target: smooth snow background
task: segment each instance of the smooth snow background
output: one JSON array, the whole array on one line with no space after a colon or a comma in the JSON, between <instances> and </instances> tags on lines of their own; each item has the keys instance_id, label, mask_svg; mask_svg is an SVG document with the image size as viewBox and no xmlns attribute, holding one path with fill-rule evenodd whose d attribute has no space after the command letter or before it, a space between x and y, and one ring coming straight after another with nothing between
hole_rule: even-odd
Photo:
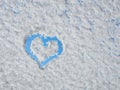
<instances>
[{"instance_id":1,"label":"smooth snow background","mask_svg":"<svg viewBox=\"0 0 120 90\"><path fill-rule=\"evenodd\" d=\"M120 0L0 0L0 90L120 90ZM41 70L36 62L26 53L25 48L25 44L26 38L30 35L37 33L44 34L47 36L56 36L63 42L64 50L63 54L58 58L47 66L44 70ZM44 51L44 47L40 46L36 47L40 40L35 40L35 46L32 47L35 52L40 54L40 58L44 59L46 57L41 57ZM45 54L49 56L50 54L55 52L57 48L51 48ZM51 47L57 47L55 43L53 45L51 42ZM42 48L39 53L36 48Z\"/></svg>"}]
</instances>

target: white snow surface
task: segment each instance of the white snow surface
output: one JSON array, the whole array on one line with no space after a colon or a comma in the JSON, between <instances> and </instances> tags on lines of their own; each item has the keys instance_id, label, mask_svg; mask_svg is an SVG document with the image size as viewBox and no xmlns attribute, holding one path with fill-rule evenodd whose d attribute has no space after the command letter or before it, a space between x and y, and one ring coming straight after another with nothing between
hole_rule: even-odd
<instances>
[{"instance_id":1,"label":"white snow surface","mask_svg":"<svg viewBox=\"0 0 120 90\"><path fill-rule=\"evenodd\" d=\"M120 0L0 0L0 90L120 90ZM26 53L25 49L25 45L27 37L31 35L37 33L44 34L44 35L53 37L54 35L62 41L64 50L61 56L50 63L44 70L40 69L38 64ZM57 49L57 44L51 41L49 49L45 49L41 44L40 39L36 39L33 43L32 49L38 57L44 60L48 56L55 53Z\"/></svg>"}]
</instances>

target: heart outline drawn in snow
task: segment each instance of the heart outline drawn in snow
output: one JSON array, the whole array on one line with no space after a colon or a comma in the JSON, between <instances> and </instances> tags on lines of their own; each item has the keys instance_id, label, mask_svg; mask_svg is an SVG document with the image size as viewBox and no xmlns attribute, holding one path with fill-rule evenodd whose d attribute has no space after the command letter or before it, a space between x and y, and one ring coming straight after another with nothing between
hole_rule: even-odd
<instances>
[{"instance_id":1,"label":"heart outline drawn in snow","mask_svg":"<svg viewBox=\"0 0 120 90\"><path fill-rule=\"evenodd\" d=\"M38 33L39 34L34 34L28 37L26 41L25 47L26 51L31 57L32 58L38 63L40 68L43 69L44 69L47 64L48 66L48 63L53 61L55 59L60 55L62 54L63 50L63 44L62 43L56 36L52 37L42 35ZM43 61L41 63L39 59L37 56L38 55L35 55L31 49L32 40L33 42L36 38L40 38L42 40L43 44L44 47L48 47L48 42L55 41L57 42L58 46L58 50L55 54L48 57Z\"/></svg>"}]
</instances>

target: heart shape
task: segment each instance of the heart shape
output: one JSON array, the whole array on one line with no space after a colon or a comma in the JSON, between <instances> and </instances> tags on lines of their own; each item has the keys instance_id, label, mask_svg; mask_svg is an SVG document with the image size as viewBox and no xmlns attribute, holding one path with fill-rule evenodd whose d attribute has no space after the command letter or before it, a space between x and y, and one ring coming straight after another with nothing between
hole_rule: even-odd
<instances>
[{"instance_id":1,"label":"heart shape","mask_svg":"<svg viewBox=\"0 0 120 90\"><path fill-rule=\"evenodd\" d=\"M50 36L45 37L44 35L39 34L35 34L33 35L32 35L27 38L26 45L25 44L26 51L39 65L41 69L44 69L47 64L52 61L60 55L62 54L63 50L63 45L61 41L55 36L53 37L48 37ZM40 62L38 56L37 58L37 54L36 56L31 49L31 47L32 41L36 39L36 38L40 38L42 40L43 44L44 47L48 47L48 42L55 41L57 42L58 46L58 50L55 54L48 57L42 62Z\"/></svg>"}]
</instances>

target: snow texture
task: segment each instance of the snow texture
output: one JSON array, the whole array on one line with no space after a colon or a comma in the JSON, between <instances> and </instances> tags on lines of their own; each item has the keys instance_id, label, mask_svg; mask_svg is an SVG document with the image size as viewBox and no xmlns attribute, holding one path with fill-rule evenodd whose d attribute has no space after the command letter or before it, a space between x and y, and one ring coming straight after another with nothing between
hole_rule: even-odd
<instances>
[{"instance_id":1,"label":"snow texture","mask_svg":"<svg viewBox=\"0 0 120 90\"><path fill-rule=\"evenodd\" d=\"M0 0L0 90L120 90L120 0ZM49 64L44 70L40 69L38 65L26 52L25 47L26 39L31 35L38 33L43 34L51 37L55 36L60 39L63 43L63 48L64 50L61 56L55 60L49 63ZM54 42L50 42L47 49L40 43L42 43L40 39L35 39L31 47L34 52L42 60L56 52L58 48L57 44Z\"/></svg>"}]
</instances>

